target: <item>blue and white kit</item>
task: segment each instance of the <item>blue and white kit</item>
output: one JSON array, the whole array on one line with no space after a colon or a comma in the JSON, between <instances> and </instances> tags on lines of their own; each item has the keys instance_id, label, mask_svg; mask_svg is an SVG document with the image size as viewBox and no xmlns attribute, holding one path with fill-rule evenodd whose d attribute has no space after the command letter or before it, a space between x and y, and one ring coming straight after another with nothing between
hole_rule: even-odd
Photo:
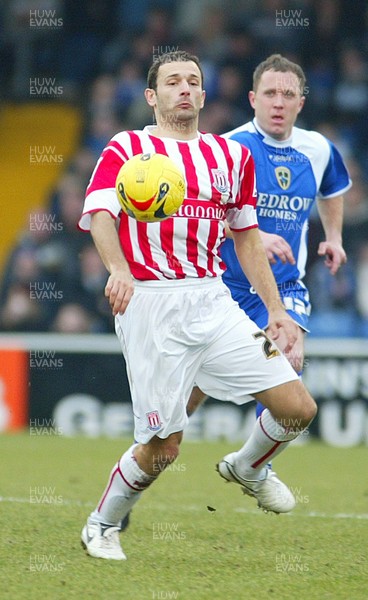
<instances>
[{"instance_id":1,"label":"blue and white kit","mask_svg":"<svg viewBox=\"0 0 368 600\"><path fill-rule=\"evenodd\" d=\"M260 230L282 236L290 245L296 261L296 265L284 264L277 258L277 263L271 266L284 304L291 317L306 331L310 307L308 291L302 281L305 274L307 251L308 219L316 197L326 199L341 195L350 188L351 183L347 169L339 152L332 142L319 133L294 127L290 137L284 141L277 141L262 131L255 119L225 134L224 137L236 140L251 150L255 163L258 195L257 204L257 213ZM235 253L233 241L227 238L221 248L221 255L228 268L223 275L223 280L230 289L233 297L247 314L262 328L267 327L268 317L267 310L241 269Z\"/></svg>"}]
</instances>

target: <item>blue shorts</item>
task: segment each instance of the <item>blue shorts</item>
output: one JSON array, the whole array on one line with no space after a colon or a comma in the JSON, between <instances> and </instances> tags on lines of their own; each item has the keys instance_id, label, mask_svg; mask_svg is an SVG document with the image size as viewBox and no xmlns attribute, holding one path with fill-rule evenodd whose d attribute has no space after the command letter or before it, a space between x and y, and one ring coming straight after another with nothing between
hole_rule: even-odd
<instances>
[{"instance_id":1,"label":"blue shorts","mask_svg":"<svg viewBox=\"0 0 368 600\"><path fill-rule=\"evenodd\" d=\"M301 281L295 282L288 282L278 285L279 293L287 312L293 319L304 331L309 332L308 326L308 322L311 310L308 291ZM229 282L225 282L231 292L233 298L246 313L261 329L265 329L268 323L268 312L262 301L253 288L238 287Z\"/></svg>"}]
</instances>

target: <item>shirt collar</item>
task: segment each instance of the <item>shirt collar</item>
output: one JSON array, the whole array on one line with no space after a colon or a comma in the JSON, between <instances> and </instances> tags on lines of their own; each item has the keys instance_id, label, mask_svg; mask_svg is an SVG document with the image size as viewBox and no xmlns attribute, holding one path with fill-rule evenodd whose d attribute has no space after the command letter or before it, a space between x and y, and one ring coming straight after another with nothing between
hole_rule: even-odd
<instances>
[{"instance_id":1,"label":"shirt collar","mask_svg":"<svg viewBox=\"0 0 368 600\"><path fill-rule=\"evenodd\" d=\"M293 128L290 136L285 140L280 141L275 139L262 130L256 118L253 119L253 124L256 130L262 137L265 144L275 147L288 147L292 145L293 133Z\"/></svg>"},{"instance_id":2,"label":"shirt collar","mask_svg":"<svg viewBox=\"0 0 368 600\"><path fill-rule=\"evenodd\" d=\"M199 131L197 131L195 137L189 140L185 140L162 136L161 138L161 136L157 139L165 139L174 141L179 142L189 143L196 142L198 141L201 135ZM154 135L154 130L156 129L156 125L146 125L143 130L144 132L149 134L150 135Z\"/></svg>"}]
</instances>

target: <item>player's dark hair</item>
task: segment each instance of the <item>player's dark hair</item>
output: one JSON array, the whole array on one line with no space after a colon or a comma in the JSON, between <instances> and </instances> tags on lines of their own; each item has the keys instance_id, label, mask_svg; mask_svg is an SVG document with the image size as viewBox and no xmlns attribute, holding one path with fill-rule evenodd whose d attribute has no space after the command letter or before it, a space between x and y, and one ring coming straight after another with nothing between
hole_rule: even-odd
<instances>
[{"instance_id":1,"label":"player's dark hair","mask_svg":"<svg viewBox=\"0 0 368 600\"><path fill-rule=\"evenodd\" d=\"M201 83L203 88L204 77L203 73L198 57L187 52L178 50L179 51L175 51L161 54L155 59L148 72L147 79L147 87L156 91L157 89L157 81L158 71L161 65L172 62L194 62L197 66L200 72L201 76Z\"/></svg>"},{"instance_id":2,"label":"player's dark hair","mask_svg":"<svg viewBox=\"0 0 368 600\"><path fill-rule=\"evenodd\" d=\"M284 73L290 72L295 74L299 80L300 94L304 95L306 80L305 74L302 68L297 64L291 61L279 54L273 54L257 66L253 74L253 91L256 91L263 73L267 71L281 72Z\"/></svg>"}]
</instances>

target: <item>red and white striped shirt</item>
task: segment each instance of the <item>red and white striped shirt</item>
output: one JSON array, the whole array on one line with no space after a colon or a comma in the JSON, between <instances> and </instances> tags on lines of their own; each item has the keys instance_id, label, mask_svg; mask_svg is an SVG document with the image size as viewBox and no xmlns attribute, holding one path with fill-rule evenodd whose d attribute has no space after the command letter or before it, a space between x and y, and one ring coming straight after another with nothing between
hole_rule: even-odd
<instances>
[{"instance_id":1,"label":"red and white striped shirt","mask_svg":"<svg viewBox=\"0 0 368 600\"><path fill-rule=\"evenodd\" d=\"M226 267L219 254L219 248L225 237L224 223L225 218L232 230L244 230L258 226L256 212L256 191L253 159L248 149L237 142L212 134L200 133L194 140L182 141L169 138L159 138L150 134L150 128L146 127L143 131L124 131L114 136L101 154L88 185L83 213L79 223L80 229L89 231L92 212L107 210L115 219L120 216L119 237L121 246L134 278L141 280L153 280L214 277L221 275ZM122 212L115 190L115 181L122 164L137 153L156 153L166 154L174 161L185 175L186 189L184 202L176 214L163 221L155 223L138 222Z\"/></svg>"}]
</instances>

